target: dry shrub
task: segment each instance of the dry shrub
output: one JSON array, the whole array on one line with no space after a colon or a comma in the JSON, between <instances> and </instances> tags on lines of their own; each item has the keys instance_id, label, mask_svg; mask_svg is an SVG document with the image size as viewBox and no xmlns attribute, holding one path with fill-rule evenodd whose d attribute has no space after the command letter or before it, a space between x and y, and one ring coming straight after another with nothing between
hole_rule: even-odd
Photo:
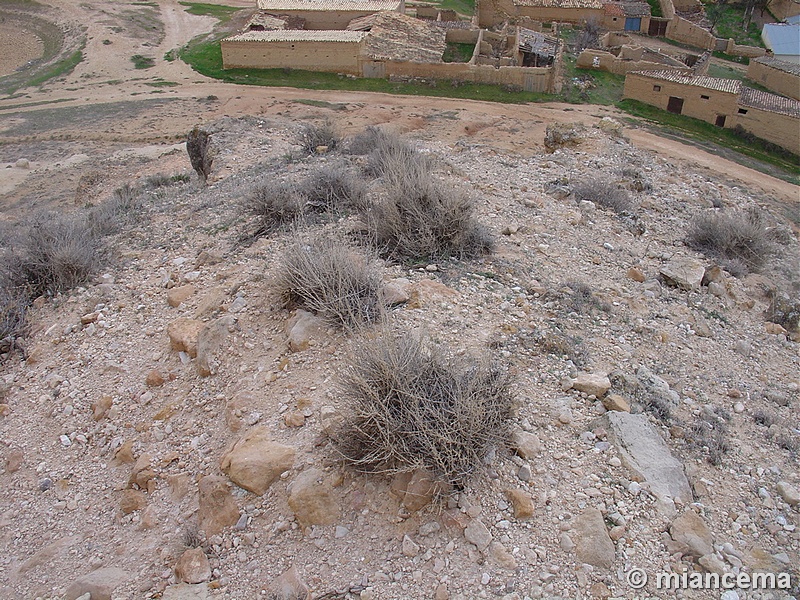
<instances>
[{"instance_id":1,"label":"dry shrub","mask_svg":"<svg viewBox=\"0 0 800 600\"><path fill-rule=\"evenodd\" d=\"M374 126L368 126L364 131L349 138L346 142L344 149L345 154L362 156L370 153L378 146L380 138L385 134L382 130Z\"/></svg>"},{"instance_id":2,"label":"dry shrub","mask_svg":"<svg viewBox=\"0 0 800 600\"><path fill-rule=\"evenodd\" d=\"M187 152L190 158L191 165L204 182L206 182L211 172L213 159L210 150L210 134L205 130L195 126L188 135L186 143Z\"/></svg>"},{"instance_id":3,"label":"dry shrub","mask_svg":"<svg viewBox=\"0 0 800 600\"><path fill-rule=\"evenodd\" d=\"M304 151L309 154L315 153L319 147L325 147L328 151L333 150L339 145L340 139L336 133L332 124L329 120L321 124L307 124L304 126L300 136L300 141Z\"/></svg>"},{"instance_id":4,"label":"dry shrub","mask_svg":"<svg viewBox=\"0 0 800 600\"><path fill-rule=\"evenodd\" d=\"M491 251L493 243L489 233L478 222L474 215L474 202L468 194L460 189L435 180L429 180L415 187L389 186L386 193L363 215L375 244L390 254L411 259L476 256Z\"/></svg>"},{"instance_id":5,"label":"dry shrub","mask_svg":"<svg viewBox=\"0 0 800 600\"><path fill-rule=\"evenodd\" d=\"M387 185L400 188L402 190L410 190L430 182L434 165L431 158L421 153L396 133L379 130L376 135L375 146L369 155L366 170L369 175L382 178Z\"/></svg>"},{"instance_id":6,"label":"dry shrub","mask_svg":"<svg viewBox=\"0 0 800 600\"><path fill-rule=\"evenodd\" d=\"M366 204L366 186L363 181L341 163L323 167L310 175L300 186L300 193L305 199L307 209L317 211L335 211L350 208L363 208Z\"/></svg>"},{"instance_id":7,"label":"dry shrub","mask_svg":"<svg viewBox=\"0 0 800 600\"><path fill-rule=\"evenodd\" d=\"M718 466L722 464L725 457L732 449L729 437L728 423L733 419L727 410L718 407L710 408L704 410L688 429L687 440L690 446L706 453L708 461L713 465Z\"/></svg>"},{"instance_id":8,"label":"dry shrub","mask_svg":"<svg viewBox=\"0 0 800 600\"><path fill-rule=\"evenodd\" d=\"M6 352L13 348L16 339L24 334L26 322L26 313L29 303L29 298L23 289L19 288L5 273L0 273L0 352Z\"/></svg>"},{"instance_id":9,"label":"dry shrub","mask_svg":"<svg viewBox=\"0 0 800 600\"><path fill-rule=\"evenodd\" d=\"M301 305L336 326L351 330L379 321L383 313L378 298L381 282L381 276L377 268L366 259L335 239L320 237L309 242L296 244L285 253L278 280L277 287L286 305Z\"/></svg>"},{"instance_id":10,"label":"dry shrub","mask_svg":"<svg viewBox=\"0 0 800 600\"><path fill-rule=\"evenodd\" d=\"M442 481L461 488L479 467L487 449L506 441L512 406L508 377L498 366L466 361L446 360L438 350L412 334L395 338L385 335L364 342L353 355L341 381L341 393L348 409L345 422L334 438L337 448L349 463L362 471L391 473L426 467Z\"/></svg>"},{"instance_id":11,"label":"dry shrub","mask_svg":"<svg viewBox=\"0 0 800 600\"><path fill-rule=\"evenodd\" d=\"M296 186L283 182L273 184L262 184L254 187L246 199L247 206L250 211L257 219L257 227L256 236L263 235L289 225L302 216L304 205L303 198Z\"/></svg>"},{"instance_id":12,"label":"dry shrub","mask_svg":"<svg viewBox=\"0 0 800 600\"><path fill-rule=\"evenodd\" d=\"M604 312L609 312L613 309L610 304L599 299L595 295L592 289L588 284L577 281L571 281L566 283L562 291L564 294L564 303L566 308L579 314L588 313L592 313L596 310L600 310Z\"/></svg>"},{"instance_id":13,"label":"dry shrub","mask_svg":"<svg viewBox=\"0 0 800 600\"><path fill-rule=\"evenodd\" d=\"M564 124L556 123L547 126L544 142L545 147L550 153L560 148L578 145L582 140L585 134L585 127L581 124Z\"/></svg>"},{"instance_id":14,"label":"dry shrub","mask_svg":"<svg viewBox=\"0 0 800 600\"><path fill-rule=\"evenodd\" d=\"M745 211L719 212L701 215L695 219L686 236L686 243L690 247L717 261L734 276L740 276L752 272L758 272L764 265L774 250L770 235L757 208Z\"/></svg>"},{"instance_id":15,"label":"dry shrub","mask_svg":"<svg viewBox=\"0 0 800 600\"><path fill-rule=\"evenodd\" d=\"M27 228L27 234L23 240L19 251L15 252L9 263L12 282L16 281L19 286L28 288L32 297L46 293L52 294L72 288L85 282L100 267L102 260L100 244L89 223L83 218L43 212L34 216Z\"/></svg>"},{"instance_id":16,"label":"dry shrub","mask_svg":"<svg viewBox=\"0 0 800 600\"><path fill-rule=\"evenodd\" d=\"M622 215L626 214L630 215L634 213L634 204L627 191L608 181L602 180L588 180L575 185L573 189L573 193L577 201L589 200L593 202L597 205L609 209L618 214Z\"/></svg>"},{"instance_id":17,"label":"dry shrub","mask_svg":"<svg viewBox=\"0 0 800 600\"><path fill-rule=\"evenodd\" d=\"M86 218L87 225L94 236L104 236L118 232L126 224L135 218L139 218L144 205L142 198L141 190L126 184L116 189L111 198L100 204L93 206L88 212Z\"/></svg>"}]
</instances>

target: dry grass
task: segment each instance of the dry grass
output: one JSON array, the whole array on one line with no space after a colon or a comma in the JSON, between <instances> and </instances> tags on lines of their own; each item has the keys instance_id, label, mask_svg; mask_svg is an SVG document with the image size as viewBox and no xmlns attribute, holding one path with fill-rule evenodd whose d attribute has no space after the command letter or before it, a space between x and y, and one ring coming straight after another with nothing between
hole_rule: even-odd
<instances>
[{"instance_id":1,"label":"dry grass","mask_svg":"<svg viewBox=\"0 0 800 600\"><path fill-rule=\"evenodd\" d=\"M358 254L344 244L334 239L321 237L306 243L299 243L290 248L285 254L277 282L277 288L287 306L300 305L335 325L351 331L382 320L383 313L378 297L381 281L380 271L363 256Z\"/></svg>"},{"instance_id":2,"label":"dry grass","mask_svg":"<svg viewBox=\"0 0 800 600\"><path fill-rule=\"evenodd\" d=\"M273 183L268 183L255 186L245 200L248 210L257 218L257 229L254 237L267 234L292 224L303 215L304 200L296 186L285 182Z\"/></svg>"},{"instance_id":3,"label":"dry grass","mask_svg":"<svg viewBox=\"0 0 800 600\"><path fill-rule=\"evenodd\" d=\"M686 236L686 242L688 246L719 262L721 266L735 276L745 275L750 272L759 272L775 249L770 235L757 208L746 211L717 212L701 215L695 219Z\"/></svg>"},{"instance_id":4,"label":"dry grass","mask_svg":"<svg viewBox=\"0 0 800 600\"><path fill-rule=\"evenodd\" d=\"M599 179L584 181L574 186L573 191L575 197L577 201L588 200L601 207L609 209L620 215L632 215L635 211L635 206L627 191L608 181Z\"/></svg>"},{"instance_id":5,"label":"dry grass","mask_svg":"<svg viewBox=\"0 0 800 600\"><path fill-rule=\"evenodd\" d=\"M366 170L369 175L382 178L386 185L404 190L412 190L431 181L434 164L431 158L421 153L396 133L377 130L374 142L374 147L369 154Z\"/></svg>"},{"instance_id":6,"label":"dry grass","mask_svg":"<svg viewBox=\"0 0 800 600\"><path fill-rule=\"evenodd\" d=\"M318 148L323 147L330 151L336 149L340 143L340 139L330 121L326 121L321 124L306 124L303 129L300 136L300 142L304 151L308 154L312 154L316 153Z\"/></svg>"},{"instance_id":7,"label":"dry grass","mask_svg":"<svg viewBox=\"0 0 800 600\"><path fill-rule=\"evenodd\" d=\"M19 288L2 273L0 273L0 352L7 352L14 347L16 339L24 335L26 324L26 313L29 303L29 299L25 291Z\"/></svg>"},{"instance_id":8,"label":"dry grass","mask_svg":"<svg viewBox=\"0 0 800 600\"><path fill-rule=\"evenodd\" d=\"M300 186L300 193L305 200L307 210L324 212L329 211L338 211L351 208L362 209L366 206L367 190L364 181L357 176L343 164L333 164L321 168L314 172L305 179Z\"/></svg>"},{"instance_id":9,"label":"dry grass","mask_svg":"<svg viewBox=\"0 0 800 600\"><path fill-rule=\"evenodd\" d=\"M92 207L88 212L86 218L87 225L93 235L99 237L116 233L135 218L141 218L141 212L144 206L141 189L126 184L115 190L111 198L102 203Z\"/></svg>"},{"instance_id":10,"label":"dry grass","mask_svg":"<svg viewBox=\"0 0 800 600\"><path fill-rule=\"evenodd\" d=\"M43 212L33 216L26 228L27 232L19 247L8 260L7 266L10 279L21 289L28 288L31 298L43 294L54 294L71 288L86 282L102 263L102 255L99 240L89 223L82 217Z\"/></svg>"},{"instance_id":11,"label":"dry grass","mask_svg":"<svg viewBox=\"0 0 800 600\"><path fill-rule=\"evenodd\" d=\"M506 441L512 405L508 377L497 366L465 361L456 362L443 358L442 351L411 335L396 337L385 335L364 341L353 355L341 381L341 396L348 408L347 420L335 437L336 446L348 462L362 471L391 473L426 467L444 482L462 487L480 466L487 449Z\"/></svg>"},{"instance_id":12,"label":"dry grass","mask_svg":"<svg viewBox=\"0 0 800 600\"><path fill-rule=\"evenodd\" d=\"M377 147L384 132L380 129L374 126L368 126L364 131L353 136L346 140L343 151L347 154L361 156L369 154Z\"/></svg>"}]
</instances>

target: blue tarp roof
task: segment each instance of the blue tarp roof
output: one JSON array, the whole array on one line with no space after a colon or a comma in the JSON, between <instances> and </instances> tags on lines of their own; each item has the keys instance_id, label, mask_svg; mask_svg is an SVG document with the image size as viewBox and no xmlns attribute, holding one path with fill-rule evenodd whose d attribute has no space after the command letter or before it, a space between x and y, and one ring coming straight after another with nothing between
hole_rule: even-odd
<instances>
[{"instance_id":1,"label":"blue tarp roof","mask_svg":"<svg viewBox=\"0 0 800 600\"><path fill-rule=\"evenodd\" d=\"M781 23L775 24L770 23L763 26L762 32L761 36L766 46L773 51L774 55L800 55L800 24L785 24Z\"/></svg>"}]
</instances>

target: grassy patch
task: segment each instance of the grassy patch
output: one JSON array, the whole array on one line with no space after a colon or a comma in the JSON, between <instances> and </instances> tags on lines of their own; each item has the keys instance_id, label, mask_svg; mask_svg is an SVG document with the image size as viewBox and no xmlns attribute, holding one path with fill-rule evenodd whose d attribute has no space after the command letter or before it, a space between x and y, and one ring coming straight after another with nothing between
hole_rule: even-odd
<instances>
[{"instance_id":1,"label":"grassy patch","mask_svg":"<svg viewBox=\"0 0 800 600\"><path fill-rule=\"evenodd\" d=\"M133 56L129 59L133 62L135 69L147 69L152 68L155 64L155 59L151 57L146 57L138 54Z\"/></svg>"},{"instance_id":2,"label":"grassy patch","mask_svg":"<svg viewBox=\"0 0 800 600\"><path fill-rule=\"evenodd\" d=\"M475 6L475 0L433 0L432 4L441 9L448 10L453 10L462 15L471 16L474 14Z\"/></svg>"},{"instance_id":3,"label":"grassy patch","mask_svg":"<svg viewBox=\"0 0 800 600\"><path fill-rule=\"evenodd\" d=\"M621 75L617 75L603 71L579 69L576 66L576 58L572 56L565 56L563 61L564 73L564 85L561 94L563 100L572 103L589 103L603 105L613 105L621 100L625 77Z\"/></svg>"},{"instance_id":4,"label":"grassy patch","mask_svg":"<svg viewBox=\"0 0 800 600\"><path fill-rule=\"evenodd\" d=\"M650 6L651 10L651 17L663 17L663 13L660 4L659 0L647 0Z\"/></svg>"},{"instance_id":5,"label":"grassy patch","mask_svg":"<svg viewBox=\"0 0 800 600\"><path fill-rule=\"evenodd\" d=\"M800 158L788 151L773 151L769 142L755 138L751 141L744 138L732 129L720 128L703 121L682 115L676 115L635 100L627 99L618 103L617 107L630 114L648 121L653 124L662 132L691 140L706 148L715 145L730 149L741 155L754 159L764 164L763 165L747 163L747 165L795 184L800 184ZM719 155L719 148L711 147L711 151ZM767 165L777 167L777 170L767 168ZM736 160L736 155L725 157ZM742 159L736 162L742 163Z\"/></svg>"},{"instance_id":6,"label":"grassy patch","mask_svg":"<svg viewBox=\"0 0 800 600\"><path fill-rule=\"evenodd\" d=\"M739 56L729 55L723 52L719 51L713 51L712 54L715 58L717 58L744 65L749 65L750 59L744 56Z\"/></svg>"},{"instance_id":7,"label":"grassy patch","mask_svg":"<svg viewBox=\"0 0 800 600\"><path fill-rule=\"evenodd\" d=\"M223 69L221 49L218 41L202 36L182 49L181 58L195 70L203 75L231 83L268 86L281 86L308 89L319 89L365 91L410 95L461 98L508 103L537 102L553 99L551 95L511 90L495 85L440 81L426 83L394 82L382 79L354 78L331 73L284 69Z\"/></svg>"},{"instance_id":8,"label":"grassy patch","mask_svg":"<svg viewBox=\"0 0 800 600\"><path fill-rule=\"evenodd\" d=\"M343 103L333 103L325 101L316 100L310 99L296 99L291 101L300 104L340 111L343 110L347 110L347 104Z\"/></svg>"},{"instance_id":9,"label":"grassy patch","mask_svg":"<svg viewBox=\"0 0 800 600\"><path fill-rule=\"evenodd\" d=\"M243 9L239 8L221 5L192 2L179 2L182 6L186 7L186 12L193 15L200 16L211 16L218 19L221 23L225 23L230 20L231 16L236 12Z\"/></svg>"},{"instance_id":10,"label":"grassy patch","mask_svg":"<svg viewBox=\"0 0 800 600\"><path fill-rule=\"evenodd\" d=\"M83 60L83 45L77 50L63 59L54 63L50 68L46 69L28 81L28 86L38 86L51 79L71 73L74 68Z\"/></svg>"},{"instance_id":11,"label":"grassy patch","mask_svg":"<svg viewBox=\"0 0 800 600\"><path fill-rule=\"evenodd\" d=\"M465 63L470 61L473 55L474 49L474 44L464 43L447 43L442 59L444 62L453 63Z\"/></svg>"},{"instance_id":12,"label":"grassy patch","mask_svg":"<svg viewBox=\"0 0 800 600\"><path fill-rule=\"evenodd\" d=\"M760 36L760 27L754 22L749 23L747 28L743 27L744 21L744 4L728 3L720 6L722 13L720 18L714 28L714 33L719 37L725 39L732 38L738 44L750 45L752 46L763 47L763 43Z\"/></svg>"}]
</instances>

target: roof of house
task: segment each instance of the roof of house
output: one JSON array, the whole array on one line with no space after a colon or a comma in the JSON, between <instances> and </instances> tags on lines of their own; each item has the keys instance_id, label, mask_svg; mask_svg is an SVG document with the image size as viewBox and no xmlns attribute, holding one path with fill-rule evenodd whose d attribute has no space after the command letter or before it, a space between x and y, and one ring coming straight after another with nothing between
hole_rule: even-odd
<instances>
[{"instance_id":1,"label":"roof of house","mask_svg":"<svg viewBox=\"0 0 800 600\"><path fill-rule=\"evenodd\" d=\"M671 71L635 71L630 74L645 76L649 78L709 89L728 93L737 94L742 90L742 83L738 80L686 75L679 72Z\"/></svg>"},{"instance_id":2,"label":"roof of house","mask_svg":"<svg viewBox=\"0 0 800 600\"><path fill-rule=\"evenodd\" d=\"M397 60L430 63L440 63L446 47L446 29L434 26L429 22L414 18L398 12L383 12L353 20L347 29L369 29L362 54L365 57L378 60Z\"/></svg>"},{"instance_id":3,"label":"roof of house","mask_svg":"<svg viewBox=\"0 0 800 600\"><path fill-rule=\"evenodd\" d=\"M796 76L800 76L800 64L785 61L772 57L766 56L753 59L751 59L751 62L756 62Z\"/></svg>"},{"instance_id":4,"label":"roof of house","mask_svg":"<svg viewBox=\"0 0 800 600\"><path fill-rule=\"evenodd\" d=\"M795 56L800 55L800 24L768 23L763 26L761 36L767 48L771 50L777 55L790 55Z\"/></svg>"},{"instance_id":5,"label":"roof of house","mask_svg":"<svg viewBox=\"0 0 800 600\"><path fill-rule=\"evenodd\" d=\"M263 12L257 11L250 19L245 27L245 31L254 30L278 30L287 28L287 21Z\"/></svg>"},{"instance_id":6,"label":"roof of house","mask_svg":"<svg viewBox=\"0 0 800 600\"><path fill-rule=\"evenodd\" d=\"M272 31L249 31L226 38L222 41L239 42L360 42L369 34L359 31L329 30L274 30Z\"/></svg>"},{"instance_id":7,"label":"roof of house","mask_svg":"<svg viewBox=\"0 0 800 600\"><path fill-rule=\"evenodd\" d=\"M515 6L539 8L581 9L603 9L603 3L599 0L512 0Z\"/></svg>"},{"instance_id":8,"label":"roof of house","mask_svg":"<svg viewBox=\"0 0 800 600\"><path fill-rule=\"evenodd\" d=\"M760 109L765 111L788 115L796 118L800 118L800 101L776 95L771 93L744 87L739 98L739 104L743 106Z\"/></svg>"},{"instance_id":9,"label":"roof of house","mask_svg":"<svg viewBox=\"0 0 800 600\"><path fill-rule=\"evenodd\" d=\"M621 16L633 18L651 16L651 7L645 2L634 2L607 2L603 4L605 14L613 16Z\"/></svg>"},{"instance_id":10,"label":"roof of house","mask_svg":"<svg viewBox=\"0 0 800 600\"><path fill-rule=\"evenodd\" d=\"M258 0L258 9L276 13L283 11L363 11L367 12L390 11L398 11L401 7L404 0Z\"/></svg>"},{"instance_id":11,"label":"roof of house","mask_svg":"<svg viewBox=\"0 0 800 600\"><path fill-rule=\"evenodd\" d=\"M547 56L554 57L557 51L558 43L557 39L529 29L523 28L519 28L519 48L521 52L536 54L542 56Z\"/></svg>"}]
</instances>

